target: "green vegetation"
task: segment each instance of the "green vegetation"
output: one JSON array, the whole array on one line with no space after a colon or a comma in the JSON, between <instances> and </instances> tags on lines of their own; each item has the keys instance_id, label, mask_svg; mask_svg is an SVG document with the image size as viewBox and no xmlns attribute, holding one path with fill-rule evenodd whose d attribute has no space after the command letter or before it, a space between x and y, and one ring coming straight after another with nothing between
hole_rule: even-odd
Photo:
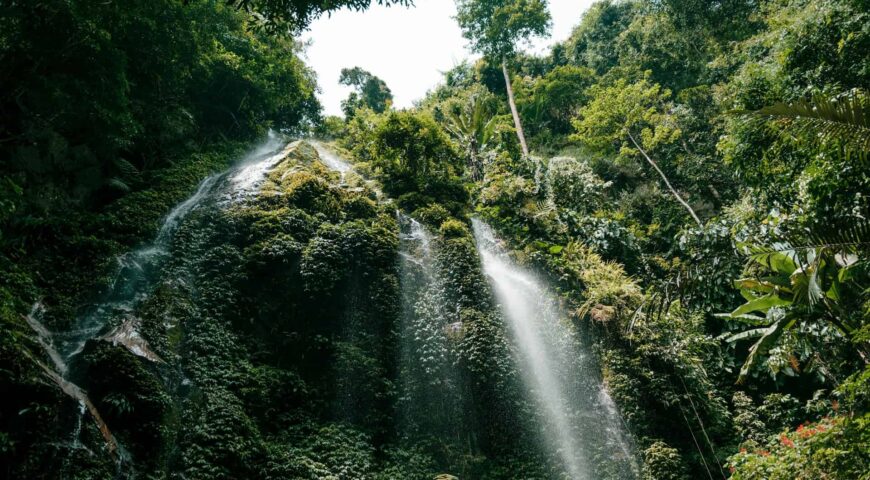
<instances>
[{"instance_id":1,"label":"green vegetation","mask_svg":"<svg viewBox=\"0 0 870 480\"><path fill-rule=\"evenodd\" d=\"M301 47L287 34L338 8L366 9L371 1L308 2L295 0L108 2L44 0L4 4L0 19L0 266L0 391L0 457L3 477L14 478L103 478L134 470L145 478L464 479L564 478L537 434L539 417L522 384L510 335L482 270L469 220L475 216L495 227L515 261L551 282L569 326L589 348L595 383L601 381L631 433L642 479L732 478L736 479L863 478L870 469L870 166L870 12L863 0L603 0L591 6L568 38L542 57L522 53L518 46L550 28L546 1L458 0L457 22L481 60L456 66L412 109L395 110L385 82L359 67L343 70L340 83L356 88L343 105L345 118L320 116L314 75L300 59ZM108 305L105 324L72 360L64 378L82 387L125 452L106 452L104 435L44 373L51 361L26 317L37 302L45 307L41 323L59 339L117 282L118 256L152 240L166 214L211 174L224 170L270 129L292 135L313 132L355 164L343 175L328 169L311 144L294 143L251 193L208 198L182 218L134 305ZM98 338L129 322L161 361ZM404 214L428 231L426 263L406 260ZM599 452L600 478L622 478ZM219 176L219 189L235 180Z\"/></svg>"},{"instance_id":2,"label":"green vegetation","mask_svg":"<svg viewBox=\"0 0 870 480\"><path fill-rule=\"evenodd\" d=\"M492 62L501 62L504 80L510 106L518 138L524 154L529 154L520 118L518 114L510 77L507 67L508 58L515 54L518 41L527 41L532 37L546 35L550 24L550 16L543 1L535 0L502 1L498 0L459 0L457 4L457 20L465 38L469 40L474 51L481 53Z\"/></svg>"},{"instance_id":3,"label":"green vegetation","mask_svg":"<svg viewBox=\"0 0 870 480\"><path fill-rule=\"evenodd\" d=\"M306 27L314 19L325 13L328 14L334 11L346 8L358 11L365 10L374 2L369 0L246 0L228 0L226 3L246 12L254 14L256 25L272 33L283 34L300 30ZM376 3L380 5L400 5L407 6L412 5L411 0L377 0Z\"/></svg>"},{"instance_id":4,"label":"green vegetation","mask_svg":"<svg viewBox=\"0 0 870 480\"><path fill-rule=\"evenodd\" d=\"M868 357L868 222L867 111L868 59L857 53L870 45L866 5L846 0L815 2L795 0L763 2L597 2L569 38L544 58L516 53L515 42L546 31L547 17L542 3L459 2L458 22L474 48L485 55L476 65L458 65L414 110L371 116L369 126L397 115L432 116L465 158L448 173L468 192L470 203L447 208L455 215L478 215L496 225L526 263L548 274L575 311L574 326L595 338L603 378L643 451L645 478L696 478L725 475L737 478L856 478L869 464L859 445L866 445L866 377ZM382 132L362 130L353 120L338 141L367 166L389 157L377 151L361 152L357 145L376 145ZM381 175L385 190L419 202L399 204L414 212L422 201L445 207L443 200L395 176ZM498 67L515 70L510 93L499 80ZM822 425L820 437L793 433L801 425ZM458 222L440 227L443 236L461 235ZM419 219L437 210L432 205L418 210ZM523 155L526 139L532 155ZM520 10L536 14L510 16Z\"/></svg>"}]
</instances>

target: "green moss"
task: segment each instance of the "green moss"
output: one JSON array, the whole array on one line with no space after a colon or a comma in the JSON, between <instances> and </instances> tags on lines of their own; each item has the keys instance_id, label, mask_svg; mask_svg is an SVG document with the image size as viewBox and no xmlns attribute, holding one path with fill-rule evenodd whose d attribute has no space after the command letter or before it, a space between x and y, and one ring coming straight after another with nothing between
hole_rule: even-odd
<instances>
[{"instance_id":1,"label":"green moss","mask_svg":"<svg viewBox=\"0 0 870 480\"><path fill-rule=\"evenodd\" d=\"M165 468L172 445L172 432L164 426L174 415L171 398L150 361L136 356L121 346L116 346L104 341L92 341L87 346L80 359L85 365L74 368L80 378L75 381L85 389L114 435L147 471Z\"/></svg>"},{"instance_id":2,"label":"green moss","mask_svg":"<svg viewBox=\"0 0 870 480\"><path fill-rule=\"evenodd\" d=\"M449 219L442 222L438 232L446 239L454 238L466 238L470 237L470 232L467 226L461 221L454 219Z\"/></svg>"}]
</instances>

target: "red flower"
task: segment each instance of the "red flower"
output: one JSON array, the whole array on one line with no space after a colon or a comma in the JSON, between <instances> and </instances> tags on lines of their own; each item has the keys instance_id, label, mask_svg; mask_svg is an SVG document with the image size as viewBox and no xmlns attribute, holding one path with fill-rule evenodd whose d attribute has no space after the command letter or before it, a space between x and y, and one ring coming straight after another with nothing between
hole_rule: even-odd
<instances>
[{"instance_id":1,"label":"red flower","mask_svg":"<svg viewBox=\"0 0 870 480\"><path fill-rule=\"evenodd\" d=\"M793 441L790 439L784 434L780 435L780 440L782 444L783 445L790 448L794 448L795 445Z\"/></svg>"}]
</instances>

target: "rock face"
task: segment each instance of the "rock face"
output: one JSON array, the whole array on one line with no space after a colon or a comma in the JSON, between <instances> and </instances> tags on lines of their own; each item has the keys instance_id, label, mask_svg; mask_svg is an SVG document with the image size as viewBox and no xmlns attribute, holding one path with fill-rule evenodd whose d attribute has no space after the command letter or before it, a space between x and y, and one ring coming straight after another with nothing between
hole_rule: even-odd
<instances>
[{"instance_id":1,"label":"rock face","mask_svg":"<svg viewBox=\"0 0 870 480\"><path fill-rule=\"evenodd\" d=\"M128 317L122 323L100 339L110 342L114 345L122 345L135 355L145 358L153 362L163 363L162 359L152 351L147 341L138 331L139 325L139 320L134 317Z\"/></svg>"},{"instance_id":2,"label":"rock face","mask_svg":"<svg viewBox=\"0 0 870 480\"><path fill-rule=\"evenodd\" d=\"M94 422L83 422L74 447L55 452L45 470L79 478L123 478L131 471L151 473L155 478L245 478L319 480L324 479L429 478L451 480L461 478L492 478L493 472L520 471L532 478L548 478L549 460L535 442L537 433L529 428L532 406L523 399L504 324L488 289L469 229L446 212L423 225L406 217L402 228L394 205L378 201L369 184L351 172L345 175L328 167L314 146L302 141L259 148L259 154L202 184L198 192L168 217L172 226L161 245L160 262L147 269L148 281L137 285L115 329L100 328L76 356L69 376L80 389L48 375L68 395L82 402ZM120 474L113 458L124 459ZM34 324L43 337L48 332Z\"/></svg>"},{"instance_id":3,"label":"rock face","mask_svg":"<svg viewBox=\"0 0 870 480\"><path fill-rule=\"evenodd\" d=\"M317 150L312 144L302 140L298 140L288 144L286 160L289 161L294 162L299 165L307 166L311 166L313 162L321 160Z\"/></svg>"}]
</instances>

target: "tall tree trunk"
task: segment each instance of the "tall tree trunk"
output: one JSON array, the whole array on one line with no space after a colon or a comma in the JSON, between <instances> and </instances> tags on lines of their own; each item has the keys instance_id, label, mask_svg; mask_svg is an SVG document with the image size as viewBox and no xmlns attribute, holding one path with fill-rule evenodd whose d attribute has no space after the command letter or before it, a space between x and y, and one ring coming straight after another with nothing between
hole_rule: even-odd
<instances>
[{"instance_id":1,"label":"tall tree trunk","mask_svg":"<svg viewBox=\"0 0 870 480\"><path fill-rule=\"evenodd\" d=\"M648 162L658 173L661 177L666 185L681 205L682 204L696 222L697 222L698 226L702 226L702 222L691 207L679 194L670 183L666 176L653 159L650 158L647 153L643 150L633 136L629 131L628 136L634 145Z\"/></svg>"},{"instance_id":2,"label":"tall tree trunk","mask_svg":"<svg viewBox=\"0 0 870 480\"><path fill-rule=\"evenodd\" d=\"M507 90L509 102L517 134L522 150L524 156L528 156L529 153L524 134L514 99L510 77L507 68L505 59L503 57L502 62L502 68Z\"/></svg>"}]
</instances>

